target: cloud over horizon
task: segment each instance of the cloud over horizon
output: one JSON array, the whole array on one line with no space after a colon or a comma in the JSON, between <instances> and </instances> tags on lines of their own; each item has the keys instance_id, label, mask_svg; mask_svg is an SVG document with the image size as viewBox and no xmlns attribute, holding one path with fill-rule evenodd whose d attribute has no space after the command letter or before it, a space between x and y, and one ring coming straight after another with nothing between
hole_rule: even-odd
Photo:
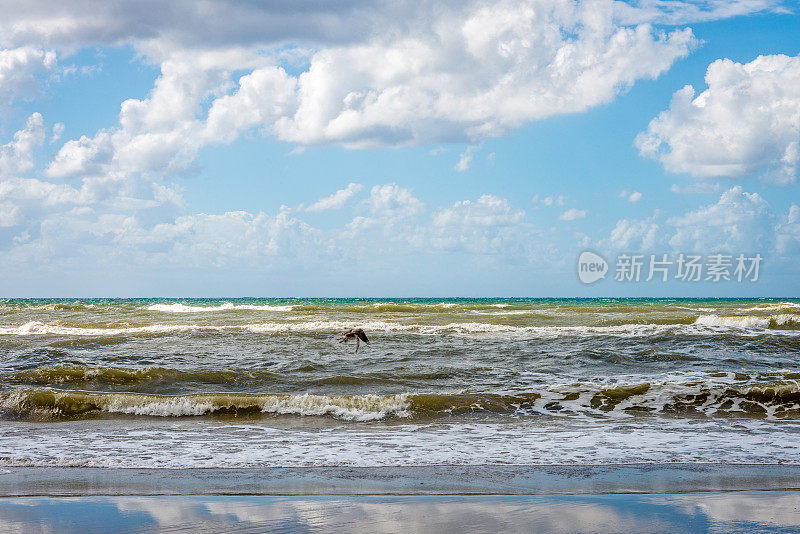
<instances>
[{"instance_id":1,"label":"cloud over horizon","mask_svg":"<svg viewBox=\"0 0 800 534\"><path fill-rule=\"evenodd\" d=\"M537 121L582 113L616 101L636 84L657 79L701 44L688 24L751 14L785 12L784 2L768 0L709 1L596 1L546 0L375 2L356 0L320 4L209 2L91 2L6 4L0 26L0 108L14 111L0 116L0 248L6 269L39 264L43 269L141 263L229 266L235 258L248 265L345 262L354 236L367 236L376 246L359 249L364 255L469 256L487 261L502 256L510 263L544 258L556 265L579 244L598 240L610 223L574 190L534 198L534 205L525 207L502 187L469 182L484 166L501 179L508 161L488 145ZM696 96L690 85L675 93L671 104L636 139L640 154L659 161L667 171L713 178L761 176L770 183L788 184L796 182L799 147L800 68L797 57L770 55L742 64L722 59L708 66L707 89ZM446 170L460 177L467 191L418 194L395 176L346 177L276 210L198 209L185 200L183 177L194 174L205 152L245 140L292 145L298 154L309 147L332 147L372 154L386 150L459 144ZM708 219L743 225L753 218L753 231L769 227L776 236L764 246L794 252L798 214L775 214L742 191L723 190L720 208L710 204L674 217L630 215L612 220L611 243L648 248L656 242L689 244L703 237L734 243L721 222L705 235L697 229ZM69 63L93 47L127 47L135 63L155 69L153 86L119 99L114 116L74 126L59 116L48 117L47 94L62 87L74 67ZM657 201L657 196L635 184L619 184L630 210ZM488 165L472 164L480 147L486 147ZM338 219L336 226L313 226L305 220ZM698 186L676 187L675 191L698 192ZM610 188L607 198L620 202ZM747 212L737 219L730 210Z\"/></svg>"}]
</instances>

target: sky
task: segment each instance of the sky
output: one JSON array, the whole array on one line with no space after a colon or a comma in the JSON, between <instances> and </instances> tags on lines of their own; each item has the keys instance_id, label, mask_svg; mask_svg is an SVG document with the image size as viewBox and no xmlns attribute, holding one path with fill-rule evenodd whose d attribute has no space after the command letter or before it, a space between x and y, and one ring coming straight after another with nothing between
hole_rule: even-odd
<instances>
[{"instance_id":1,"label":"sky","mask_svg":"<svg viewBox=\"0 0 800 534\"><path fill-rule=\"evenodd\" d=\"M800 297L800 5L782 0L599 0L423 1L241 2L226 1L42 2L1 2L0 39L0 297L449 296L574 297ZM603 260L604 276L587 284L579 277L579 256L588 250ZM680 268L690 258L702 268L696 280ZM642 269L637 277L629 268L631 257Z\"/></svg>"}]
</instances>

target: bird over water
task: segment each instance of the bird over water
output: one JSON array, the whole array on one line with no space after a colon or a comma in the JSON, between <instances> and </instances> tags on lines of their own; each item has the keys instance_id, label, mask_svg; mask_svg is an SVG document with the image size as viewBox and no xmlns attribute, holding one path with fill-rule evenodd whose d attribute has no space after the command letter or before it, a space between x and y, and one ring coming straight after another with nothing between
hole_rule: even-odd
<instances>
[{"instance_id":1,"label":"bird over water","mask_svg":"<svg viewBox=\"0 0 800 534\"><path fill-rule=\"evenodd\" d=\"M345 343L352 339L356 339L356 347L354 352L358 351L360 340L368 344L370 343L362 328L355 328L342 333L341 337L339 340L340 343Z\"/></svg>"}]
</instances>

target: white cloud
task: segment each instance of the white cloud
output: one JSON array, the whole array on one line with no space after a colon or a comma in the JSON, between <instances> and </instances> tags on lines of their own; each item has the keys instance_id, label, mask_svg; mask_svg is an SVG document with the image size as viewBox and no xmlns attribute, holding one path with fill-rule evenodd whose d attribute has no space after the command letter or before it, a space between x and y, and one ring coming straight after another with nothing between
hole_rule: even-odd
<instances>
[{"instance_id":1,"label":"white cloud","mask_svg":"<svg viewBox=\"0 0 800 534\"><path fill-rule=\"evenodd\" d=\"M771 55L758 57L750 63L742 64L726 59L716 61L709 66L705 78L708 89L696 96L693 87L687 86L675 93L669 108L649 123L648 130L637 135L636 144L641 154L660 161L668 172L685 173L704 178L762 176L765 180L781 184L793 183L796 179L800 162L800 84L800 56Z\"/></svg>"},{"instance_id":2,"label":"white cloud","mask_svg":"<svg viewBox=\"0 0 800 534\"><path fill-rule=\"evenodd\" d=\"M320 199L306 208L305 211L312 212L320 212L335 209L340 209L355 195L362 190L363 186L360 184L350 182L346 188L338 190L330 196Z\"/></svg>"},{"instance_id":3,"label":"white cloud","mask_svg":"<svg viewBox=\"0 0 800 534\"><path fill-rule=\"evenodd\" d=\"M468 200L456 202L450 207L438 211L433 218L433 226L441 228L452 227L464 225L486 227L507 226L519 223L524 216L524 210L513 210L507 200L491 195L483 195L475 202Z\"/></svg>"},{"instance_id":4,"label":"white cloud","mask_svg":"<svg viewBox=\"0 0 800 534\"><path fill-rule=\"evenodd\" d=\"M783 0L690 0L686 1L664 0L639 0L631 2L617 2L618 13L621 21L628 24L647 22L661 24L683 24L724 19L761 12L787 13L791 12Z\"/></svg>"},{"instance_id":5,"label":"white cloud","mask_svg":"<svg viewBox=\"0 0 800 534\"><path fill-rule=\"evenodd\" d=\"M680 194L701 194L718 193L723 187L717 182L702 181L704 182L699 182L691 183L685 186L681 186L677 184L672 184L670 189L673 193Z\"/></svg>"},{"instance_id":6,"label":"white cloud","mask_svg":"<svg viewBox=\"0 0 800 534\"><path fill-rule=\"evenodd\" d=\"M548 207L554 206L564 206L566 201L568 197L564 195L553 195L541 198L537 193L531 200L535 203L540 203Z\"/></svg>"},{"instance_id":7,"label":"white cloud","mask_svg":"<svg viewBox=\"0 0 800 534\"><path fill-rule=\"evenodd\" d=\"M654 30L648 23L685 23L695 20L710 20L777 8L777 2L762 0L679 2L640 1L634 5L606 0L580 4L565 0L510 0L489 4L480 1L399 3L355 1L314 4L302 8L278 3L234 5L224 1L162 3L148 0L139 3L41 2L23 7L6 6L0 25L0 45L15 48L5 51L9 64L33 66L10 69L25 83L0 83L0 87L30 86L32 67L53 68L55 54L32 47L44 45L68 53L85 46L131 44L149 61L161 64L162 74L148 99L124 102L119 125L66 144L49 169L51 177L116 172L134 173L175 172L191 164L198 150L209 143L230 142L250 127L300 145L339 143L352 147L471 141L501 135L528 122L556 115L581 111L610 101L637 80L657 77L697 44L689 29ZM234 85L229 78L232 71L246 72ZM206 117L201 103L212 97ZM287 66L302 74L287 75Z\"/></svg>"},{"instance_id":8,"label":"white cloud","mask_svg":"<svg viewBox=\"0 0 800 534\"><path fill-rule=\"evenodd\" d=\"M28 117L25 127L14 134L13 140L6 144L0 146L0 178L21 173L31 170L34 166L33 159L33 150L44 142L45 132L42 114L34 113Z\"/></svg>"},{"instance_id":9,"label":"white cloud","mask_svg":"<svg viewBox=\"0 0 800 534\"><path fill-rule=\"evenodd\" d=\"M160 174L182 172L204 145L233 141L242 133L253 128L284 141L305 145L338 143L351 148L443 142L472 142L503 134L528 122L560 114L577 112L608 102L638 79L656 77L696 44L689 29L661 33L646 25L626 27L615 24L615 5L609 0L584 5L562 0L510 0L489 5L478 2L439 4L431 11L425 5L363 5L370 15L356 22L343 16L340 23L361 28L346 39L322 27L316 40L312 32L286 20L286 28L277 28L274 23L291 15L277 7L240 6L236 8L209 3L204 10L241 25L242 36L215 26L200 48L189 48L198 42L187 22L197 14L193 6L184 6L186 20L176 21L174 28L155 20L140 7L120 9L119 15L154 24L151 34L137 35L114 19L102 35L93 24L109 14L103 8L88 21L75 17L73 31L77 40L106 40L115 33L120 41L132 41L145 56L161 63L161 74L148 98L123 102L117 126L99 131L96 135L66 142L47 170L52 178L101 173ZM53 13L65 13L60 6L47 13L36 6L8 29L7 40L14 42L35 35L40 42L72 43ZM299 35L317 43L313 51L301 55L308 68L298 76L286 73L286 54L278 43L296 42ZM323 7L311 7L301 13L311 27L338 19ZM457 165L459 171L468 168L473 150L468 148ZM255 19L264 21L263 34L248 33ZM235 69L247 72L235 84L229 78ZM162 10L165 21L176 18L173 10ZM72 13L80 13L86 6L76 5ZM204 103L210 98L207 114L203 117ZM49 27L47 37L39 33Z\"/></svg>"},{"instance_id":10,"label":"white cloud","mask_svg":"<svg viewBox=\"0 0 800 534\"><path fill-rule=\"evenodd\" d=\"M262 47L286 42L323 43L344 43L370 36L402 15L401 8L390 3L351 0L330 4L325 2L299 6L293 3L270 2L266 3L240 3L223 0L211 0L199 4L193 0L177 0L168 4L158 0L144 0L133 3L116 0L100 3L78 0L67 3L56 0L40 2L5 6L0 24L0 43L10 47L35 42L71 51L83 46L94 44L112 46L124 43L135 43L154 55L168 48L213 48L235 46Z\"/></svg>"},{"instance_id":11,"label":"white cloud","mask_svg":"<svg viewBox=\"0 0 800 534\"><path fill-rule=\"evenodd\" d=\"M572 221L580 219L585 218L586 214L586 211L575 208L570 209L565 211L559 216L559 220L566 221Z\"/></svg>"},{"instance_id":12,"label":"white cloud","mask_svg":"<svg viewBox=\"0 0 800 534\"><path fill-rule=\"evenodd\" d=\"M627 189L622 189L619 194L619 197L625 199L629 202L634 203L638 202L644 197L641 193L637 191L632 191L632 192Z\"/></svg>"},{"instance_id":13,"label":"white cloud","mask_svg":"<svg viewBox=\"0 0 800 534\"><path fill-rule=\"evenodd\" d=\"M0 49L0 104L7 104L20 98L25 99L39 94L37 77L43 73L53 68L56 64L56 56L54 52L43 50L34 46L23 46L18 48L6 49Z\"/></svg>"},{"instance_id":14,"label":"white cloud","mask_svg":"<svg viewBox=\"0 0 800 534\"><path fill-rule=\"evenodd\" d=\"M773 259L780 256L800 252L800 208L792 204L788 214L781 216L757 193L748 193L738 185L722 193L717 202L703 206L679 216L670 217L659 222L659 214L640 220L620 219L608 238L599 242L601 247L634 252L675 252L709 254L721 252L730 254L747 253L773 254Z\"/></svg>"},{"instance_id":15,"label":"white cloud","mask_svg":"<svg viewBox=\"0 0 800 534\"><path fill-rule=\"evenodd\" d=\"M288 210L284 209L274 216L263 213L253 214L241 211L218 214L200 214L177 217L174 222L158 224L149 229L139 226L134 219L128 219L128 223L109 225L106 231L113 235L113 243L121 249L128 248L150 250L149 261L153 260L189 266L230 266L259 265L262 259L279 257L281 261L311 253L317 254L316 247L319 240L319 231L292 216Z\"/></svg>"},{"instance_id":16,"label":"white cloud","mask_svg":"<svg viewBox=\"0 0 800 534\"><path fill-rule=\"evenodd\" d=\"M79 0L66 3L56 0L44 0L33 3L11 4L4 7L4 16L0 21L0 43L6 46L18 46L25 43L36 42L71 50L87 44L112 45L133 42L156 49L170 44L175 47L264 46L287 42L306 43L310 45L351 43L379 35L390 28L403 27L409 22L420 22L430 17L431 11L482 5L478 2L443 0L435 3L422 1L411 3L362 0L310 3L299 7L293 3L276 2L258 3L239 3L222 0L209 0L200 4L192 0L176 0L166 5L158 0L143 0L133 3L116 0L101 3ZM603 1L597 3L607 11L613 11L616 20L625 25L642 23L679 24L719 19L765 11L778 11L784 3L780 0L640 0L628 2ZM544 11L553 3L539 2L532 5Z\"/></svg>"},{"instance_id":17,"label":"white cloud","mask_svg":"<svg viewBox=\"0 0 800 534\"><path fill-rule=\"evenodd\" d=\"M414 197L410 189L401 187L394 183L382 185L376 185L371 189L369 197L364 203L369 212L368 216L358 215L353 218L344 230L344 235L349 238L370 230L380 230L383 236L395 241L407 241L413 232L409 222L422 213L424 208L423 202Z\"/></svg>"},{"instance_id":18,"label":"white cloud","mask_svg":"<svg viewBox=\"0 0 800 534\"><path fill-rule=\"evenodd\" d=\"M279 139L305 144L339 143L353 147L444 142L475 142L487 137L501 135L525 123L555 115L581 111L612 100L619 91L642 78L655 78L694 46L695 40L690 30L674 30L668 34L655 33L649 26L623 27L615 25L613 3L576 4L562 0L504 1L489 5L469 3L440 8L414 21L413 31L386 32L386 36L351 45L319 50L311 59L309 71L298 78L298 112L275 125Z\"/></svg>"},{"instance_id":19,"label":"white cloud","mask_svg":"<svg viewBox=\"0 0 800 534\"><path fill-rule=\"evenodd\" d=\"M59 122L54 124L52 128L52 134L50 140L50 144L57 142L61 137L63 133L65 128L64 124Z\"/></svg>"},{"instance_id":20,"label":"white cloud","mask_svg":"<svg viewBox=\"0 0 800 534\"><path fill-rule=\"evenodd\" d=\"M83 136L79 139L66 142L54 157L47 169L47 176L61 178L122 174L129 177L167 174L183 170L189 165L201 147L211 142L227 142L235 138L242 121L250 125L230 99L236 97L245 102L249 96L248 81L254 74L243 77L238 92L233 95L223 96L230 85L229 77L233 69L259 67L268 60L251 51L236 49L223 49L198 52L177 51L161 64L161 74L147 99L128 99L121 104L119 124L116 128L100 130L94 137ZM205 123L198 118L204 99L220 96L211 106ZM250 108L249 112L256 119L262 116L260 110Z\"/></svg>"},{"instance_id":21,"label":"white cloud","mask_svg":"<svg viewBox=\"0 0 800 534\"><path fill-rule=\"evenodd\" d=\"M631 251L645 251L652 250L659 241L659 236L660 226L656 224L653 218L642 220L633 220L623 219L619 220L610 234L609 238L602 243L614 250Z\"/></svg>"},{"instance_id":22,"label":"white cloud","mask_svg":"<svg viewBox=\"0 0 800 534\"><path fill-rule=\"evenodd\" d=\"M779 253L790 255L795 255L800 254L800 207L793 203L786 217L781 220L776 230L777 249Z\"/></svg>"},{"instance_id":23,"label":"white cloud","mask_svg":"<svg viewBox=\"0 0 800 534\"><path fill-rule=\"evenodd\" d=\"M773 249L776 221L773 211L764 199L757 193L747 193L738 185L722 194L718 202L680 216L669 219L667 223L675 228L675 233L669 238L669 243L674 249L689 252L702 252L706 253L725 252L735 253L742 252L760 252Z\"/></svg>"},{"instance_id":24,"label":"white cloud","mask_svg":"<svg viewBox=\"0 0 800 534\"><path fill-rule=\"evenodd\" d=\"M457 202L449 207L438 210L433 216L430 227L414 236L414 242L422 248L471 251L481 254L493 254L502 253L517 254L526 247L525 226L523 222L525 214L523 210L514 210L508 200L491 195L483 195L475 201L466 200Z\"/></svg>"},{"instance_id":25,"label":"white cloud","mask_svg":"<svg viewBox=\"0 0 800 534\"><path fill-rule=\"evenodd\" d=\"M439 252L502 256L504 262L534 257L530 251L541 247L546 237L525 222L525 211L514 208L508 200L486 194L475 200L465 200L434 210L427 217L423 204L410 190L391 183L374 186L364 203L351 203L355 217L341 228L314 228L284 206L275 214L238 211L215 214L176 215L169 212L158 213L156 218L147 218L148 209L156 209L163 202L173 200L174 190L153 190L148 201L146 193L112 196L100 201L97 192L85 183L79 189L67 184L58 185L29 179L14 179L0 182L0 234L8 236L0 262L6 268L37 262L53 265L82 265L89 260L93 266L128 265L168 265L203 268L265 268L296 265L299 260L304 266L344 264L363 255L391 258L401 255L417 256Z\"/></svg>"},{"instance_id":26,"label":"white cloud","mask_svg":"<svg viewBox=\"0 0 800 534\"><path fill-rule=\"evenodd\" d=\"M403 188L393 183L380 186L376 185L371 190L368 202L369 207L372 214L381 217L399 217L399 218L416 215L422 211L423 204L417 199L413 195L410 189Z\"/></svg>"},{"instance_id":27,"label":"white cloud","mask_svg":"<svg viewBox=\"0 0 800 534\"><path fill-rule=\"evenodd\" d=\"M458 161L454 167L455 170L459 172L464 172L468 170L471 164L473 158L474 146L468 146L465 150L460 156Z\"/></svg>"},{"instance_id":28,"label":"white cloud","mask_svg":"<svg viewBox=\"0 0 800 534\"><path fill-rule=\"evenodd\" d=\"M251 129L300 146L338 144L353 148L451 142L475 143L545 117L581 111L609 102L639 80L657 77L698 43L689 29L655 29L647 24L670 12L691 13L691 3L640 3L636 11L610 0L579 3L568 0L529 0L395 3L350 1L299 6L283 3L173 2L41 2L4 6L0 30L0 103L35 93L43 75L55 68L56 58L93 45L132 45L142 60L159 66L160 74L147 97L122 102L117 123L63 143L44 173L49 179L72 179L68 184L9 176L31 170L32 150L45 139L40 117L0 151L3 176L0 185L0 222L5 264L22 266L26 262L143 262L203 265L232 265L236 259L255 265L265 258L277 262L283 249L310 258L342 250L341 237L358 232L375 232L412 250L467 250L479 253L525 256L541 238L507 200L487 195L434 210L426 220L424 204L409 190L395 184L375 185L365 203L352 202L354 217L345 229L316 230L285 209L274 215L260 213L186 214L179 188L156 181L191 169L198 151L209 144L229 142ZM352 185L309 206L310 211L343 207L356 193ZM550 196L542 202L549 206L564 206L564 196ZM56 125L51 140L59 139L64 127Z\"/></svg>"}]
</instances>

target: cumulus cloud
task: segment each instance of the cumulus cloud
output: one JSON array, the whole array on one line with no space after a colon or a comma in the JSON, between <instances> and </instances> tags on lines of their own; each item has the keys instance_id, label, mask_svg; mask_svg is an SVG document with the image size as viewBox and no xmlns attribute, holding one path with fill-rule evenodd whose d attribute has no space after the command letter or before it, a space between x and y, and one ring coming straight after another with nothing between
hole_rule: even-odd
<instances>
[{"instance_id":1,"label":"cumulus cloud","mask_svg":"<svg viewBox=\"0 0 800 534\"><path fill-rule=\"evenodd\" d=\"M54 0L40 2L4 5L4 15L0 23L0 43L10 47L32 42L44 43L48 46L72 50L91 44L112 46L132 42L145 47L154 55L169 48L210 48L234 46L262 46L290 41L310 43L344 43L365 38L378 30L382 22L389 22L401 14L400 8L389 2L358 0L346 0L333 3L321 2L301 6L291 2L244 3L227 0L211 0L201 3L190 0L178 0L166 4L158 0L144 0L132 3L121 0L113 0L99 4L85 0L66 3Z\"/></svg>"},{"instance_id":2,"label":"cumulus cloud","mask_svg":"<svg viewBox=\"0 0 800 534\"><path fill-rule=\"evenodd\" d=\"M485 254L503 252L514 253L508 248L519 248L524 246L527 240L523 237L525 226L521 224L525 215L525 211L513 209L508 200L491 195L483 195L475 201L466 200L457 202L449 207L441 209L434 214L429 229L414 237L416 242L428 248L451 250L465 250Z\"/></svg>"},{"instance_id":3,"label":"cumulus cloud","mask_svg":"<svg viewBox=\"0 0 800 534\"><path fill-rule=\"evenodd\" d=\"M601 246L617 250L644 252L675 252L709 254L718 253L768 253L781 255L800 252L800 209L794 204L786 215L777 214L761 195L744 191L741 186L736 186L722 193L717 202L700 207L685 214L664 219L660 214L641 220L620 219L607 239L600 241Z\"/></svg>"},{"instance_id":4,"label":"cumulus cloud","mask_svg":"<svg viewBox=\"0 0 800 534\"><path fill-rule=\"evenodd\" d=\"M28 117L25 127L14 134L13 140L6 144L0 146L0 177L19 174L34 168L33 157L33 150L44 142L45 130L42 115L38 113L34 113Z\"/></svg>"},{"instance_id":5,"label":"cumulus cloud","mask_svg":"<svg viewBox=\"0 0 800 534\"><path fill-rule=\"evenodd\" d=\"M410 189L403 188L394 183L383 185L376 185L371 190L368 202L369 208L373 215L384 218L401 218L415 215L421 212L423 205L421 201L414 197Z\"/></svg>"},{"instance_id":6,"label":"cumulus cloud","mask_svg":"<svg viewBox=\"0 0 800 534\"><path fill-rule=\"evenodd\" d=\"M330 196L320 199L306 208L305 211L312 212L320 212L335 209L340 209L355 195L362 190L363 186L357 183L349 183L346 188L338 190Z\"/></svg>"},{"instance_id":7,"label":"cumulus cloud","mask_svg":"<svg viewBox=\"0 0 800 534\"><path fill-rule=\"evenodd\" d=\"M576 208L572 208L565 211L559 216L559 220L566 221L572 221L580 219L585 218L587 212L585 210L581 210Z\"/></svg>"},{"instance_id":8,"label":"cumulus cloud","mask_svg":"<svg viewBox=\"0 0 800 534\"><path fill-rule=\"evenodd\" d=\"M47 51L34 46L28 45L16 48L0 49L0 104L8 104L17 99L28 99L39 94L38 85L38 76L56 66L56 54L52 51Z\"/></svg>"},{"instance_id":9,"label":"cumulus cloud","mask_svg":"<svg viewBox=\"0 0 800 534\"><path fill-rule=\"evenodd\" d=\"M632 6L608 0L581 3L563 0L376 2L360 0L313 4L232 2L226 0L159 2L44 2L4 5L0 32L0 103L34 94L43 74L55 68L57 57L92 45L131 45L142 60L158 66L161 73L147 96L121 102L117 123L63 142L41 176L33 180L15 175L31 171L32 150L44 141L43 119L37 113L0 152L0 231L7 264L63 258L127 262L136 261L170 262L182 257L194 264L221 265L228 257L254 261L277 257L282 246L312 256L320 251L340 251L339 239L357 232L374 232L414 250L468 250L484 253L523 253L535 234L520 211L506 200L487 195L428 212L411 191L396 184L375 185L364 203L351 202L355 215L346 227L325 232L312 228L287 209L273 215L258 213L187 214L178 188L161 180L191 170L198 152L210 144L230 143L249 130L303 147L334 144L355 148L460 142L473 146L488 137L502 135L531 121L584 110L609 102L639 80L656 78L698 43L689 29L650 26L670 13L691 13L696 2L640 2ZM309 212L344 207L358 191L353 184L309 206ZM699 9L713 17L729 16L719 5ZM753 0L749 8L737 1L739 12L767 9ZM544 205L564 206L563 196L545 198ZM51 141L60 139L64 127L55 126ZM464 169L473 153L467 148Z\"/></svg>"},{"instance_id":10,"label":"cumulus cloud","mask_svg":"<svg viewBox=\"0 0 800 534\"><path fill-rule=\"evenodd\" d=\"M675 232L668 241L673 248L685 251L700 251L708 253L721 252L757 252L774 249L776 218L770 206L758 193L748 193L742 190L741 186L736 186L722 194L718 202L680 216L669 219L668 224L675 228Z\"/></svg>"},{"instance_id":11,"label":"cumulus cloud","mask_svg":"<svg viewBox=\"0 0 800 534\"><path fill-rule=\"evenodd\" d=\"M460 226L466 225L484 227L508 226L519 222L524 216L524 210L512 210L508 200L491 195L483 195L475 201L468 200L456 202L450 207L440 210L433 218L433 225L440 228Z\"/></svg>"},{"instance_id":12,"label":"cumulus cloud","mask_svg":"<svg viewBox=\"0 0 800 534\"><path fill-rule=\"evenodd\" d=\"M660 235L660 226L656 224L653 218L642 220L636 220L622 219L617 222L608 239L602 244L615 250L632 251L647 251L652 250L659 241Z\"/></svg>"},{"instance_id":13,"label":"cumulus cloud","mask_svg":"<svg viewBox=\"0 0 800 534\"><path fill-rule=\"evenodd\" d=\"M231 266L256 265L265 258L279 258L283 261L314 251L319 240L319 231L294 217L287 209L281 209L278 214L272 216L262 212L256 214L240 211L217 214L200 214L178 217L172 222L158 224L150 228L139 226L133 218L123 223L109 226L107 231L112 232L114 244L123 249L128 248L150 250L147 261L159 261L163 263L177 263L188 266Z\"/></svg>"},{"instance_id":14,"label":"cumulus cloud","mask_svg":"<svg viewBox=\"0 0 800 534\"><path fill-rule=\"evenodd\" d=\"M800 56L770 55L759 57L749 63L743 64L726 59L717 60L709 66L705 78L708 89L695 96L695 89L688 85L674 94L669 108L650 122L648 129L637 136L636 145L642 155L660 161L668 172L690 174L697 177L706 178L762 176L765 180L781 184L796 182L800 157Z\"/></svg>"},{"instance_id":15,"label":"cumulus cloud","mask_svg":"<svg viewBox=\"0 0 800 534\"><path fill-rule=\"evenodd\" d=\"M341 14L364 8L371 15L356 23L343 17L340 22L361 27L347 39L321 34L313 49L302 55L307 64L299 74L288 74L285 44L310 33L287 22L287 28L274 29L274 21L267 23L259 41L255 34L240 39L215 26L201 48L184 20L172 28L154 21L138 7L120 7L120 15L155 23L150 32L129 34L114 21L107 28L118 42L132 41L144 55L161 64L161 74L148 98L123 102L117 126L65 143L47 170L51 177L80 176L89 173L175 173L190 165L199 149L209 144L231 142L250 128L298 145L339 144L352 148L447 142L472 142L503 134L530 121L583 110L611 101L617 94L640 79L657 77L697 43L689 28L660 32L647 25L621 26L615 20L615 5L609 0L580 5L564 0L508 0L488 6L480 2L401 5L343 6ZM33 37L54 44L69 41L52 13L65 13L61 6L48 13L37 8L27 9L5 34L10 43ZM220 20L236 18L246 36L253 20L265 20L271 12L278 20L289 15L276 6L264 7L262 14L253 6L229 6L231 13L222 15L222 7L212 1L203 11L220 12ZM72 32L85 42L110 39L76 16ZM324 8L309 8L308 24L339 19ZM467 148L456 168L468 169L473 150ZM196 9L186 5L186 20L192 20ZM233 71L246 71L235 83L230 78ZM94 21L107 15L104 7L89 20ZM79 2L70 13L79 13L86 7ZM174 9L161 10L169 20ZM50 28L48 35L40 35L41 28Z\"/></svg>"},{"instance_id":16,"label":"cumulus cloud","mask_svg":"<svg viewBox=\"0 0 800 534\"><path fill-rule=\"evenodd\" d=\"M134 178L138 176L164 175L182 170L192 161L199 149L209 143L208 130L215 132L214 138L218 143L231 140L228 128L236 129L236 112L224 98L216 108L212 105L207 122L200 121L197 116L205 98L223 95L230 83L229 77L233 69L262 65L267 61L254 52L237 49L225 49L200 52L176 52L161 64L161 74L147 99L130 99L121 103L118 127L101 130L94 136L67 141L56 154L46 170L48 176L56 178L78 178L90 175L108 175L120 174ZM255 116L259 116L257 110L250 110ZM240 87L240 92L247 94L247 90Z\"/></svg>"},{"instance_id":17,"label":"cumulus cloud","mask_svg":"<svg viewBox=\"0 0 800 534\"><path fill-rule=\"evenodd\" d=\"M339 143L353 147L463 141L474 142L486 137L501 135L529 121L582 110L611 101L618 92L641 78L654 78L690 51L696 40L689 29L658 33L648 26L622 27L615 25L612 3L575 4L561 0L509 1L488 5L473 3L444 7L416 21L413 32L387 32L387 36L352 45L320 50L311 58L309 70L298 79L298 112L277 124L278 138L303 144Z\"/></svg>"},{"instance_id":18,"label":"cumulus cloud","mask_svg":"<svg viewBox=\"0 0 800 534\"><path fill-rule=\"evenodd\" d=\"M349 222L343 233L347 237L353 237L368 231L376 230L381 232L383 236L394 241L407 241L413 231L409 225L409 221L421 214L424 208L424 204L414 196L411 189L401 187L394 183L380 185L376 185L371 189L369 198L363 203L370 213L363 215L357 215Z\"/></svg>"},{"instance_id":19,"label":"cumulus cloud","mask_svg":"<svg viewBox=\"0 0 800 534\"><path fill-rule=\"evenodd\" d=\"M86 0L77 0L67 3L54 0L44 0L34 3L10 3L4 6L4 16L0 21L0 42L9 47L31 42L44 43L51 47L74 49L87 44L114 45L130 42L144 42L155 48L171 45L180 47L261 46L286 42L305 43L310 45L351 43L379 35L387 28L407 26L407 22L423 21L438 9L450 9L464 5L464 1L444 0L437 2L392 2L381 0L346 0L334 2L317 2L300 5L290 2L245 3L228 0L208 0L200 4L192 0L176 0L166 5L158 0L142 0L133 3L120 0L112 0L99 4ZM679 24L720 19L765 11L786 11L781 0L644 0L609 2L598 2L606 10L613 10L616 20L625 25L646 23ZM546 8L551 4L542 2L534 5Z\"/></svg>"},{"instance_id":20,"label":"cumulus cloud","mask_svg":"<svg viewBox=\"0 0 800 534\"><path fill-rule=\"evenodd\" d=\"M466 200L426 212L423 203L409 190L392 183L373 186L365 202L349 204L355 215L349 223L341 227L315 228L301 219L293 210L283 207L274 214L238 211L181 215L166 213L152 220L146 217L145 194L127 197L118 195L99 203L93 200L93 190L85 184L78 188L68 184L53 184L31 179L14 179L0 182L0 234L4 253L0 262L5 268L32 262L77 266L90 257L93 266L132 265L168 265L204 268L270 268L294 265L299 261L305 266L342 263L353 257L382 255L389 257L438 253L469 253L503 258L503 262L533 257L531 250L541 246L544 236L525 221L525 211L514 208L508 200L485 194L476 200ZM150 197L169 197L170 191L153 192Z\"/></svg>"}]
</instances>

